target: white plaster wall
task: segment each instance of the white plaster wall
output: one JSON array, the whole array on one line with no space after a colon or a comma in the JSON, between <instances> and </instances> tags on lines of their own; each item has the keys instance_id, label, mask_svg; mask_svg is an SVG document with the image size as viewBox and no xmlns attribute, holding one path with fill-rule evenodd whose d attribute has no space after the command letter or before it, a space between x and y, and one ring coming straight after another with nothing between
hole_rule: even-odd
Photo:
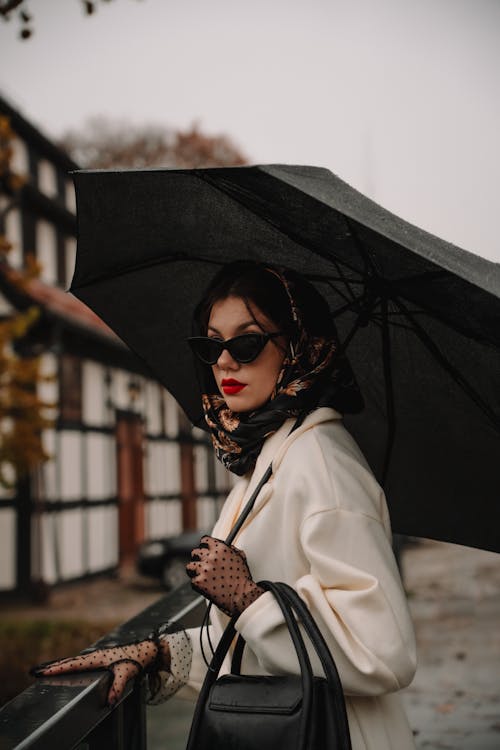
<instances>
[{"instance_id":1,"label":"white plaster wall","mask_svg":"<svg viewBox=\"0 0 500 750\"><path fill-rule=\"evenodd\" d=\"M180 494L181 489L180 466L180 448L179 444L170 442L164 443L157 443L161 452L160 457L165 463L166 468L165 477L165 483L163 491L168 494Z\"/></svg>"},{"instance_id":2,"label":"white plaster wall","mask_svg":"<svg viewBox=\"0 0 500 750\"><path fill-rule=\"evenodd\" d=\"M163 405L165 417L165 428L166 432L169 437L177 437L179 428L178 411L179 408L175 400L167 391L163 390Z\"/></svg>"},{"instance_id":3,"label":"white plaster wall","mask_svg":"<svg viewBox=\"0 0 500 750\"><path fill-rule=\"evenodd\" d=\"M42 443L44 450L52 457L41 466L42 483L42 490L43 496L47 499L60 500L60 492L57 457L57 449L56 432L52 429L47 429L42 431Z\"/></svg>"},{"instance_id":4,"label":"white plaster wall","mask_svg":"<svg viewBox=\"0 0 500 750\"><path fill-rule=\"evenodd\" d=\"M207 463L208 454L207 447L200 445L196 445L194 448L194 459L195 481L195 485L197 492L201 494L208 491L208 461Z\"/></svg>"},{"instance_id":5,"label":"white plaster wall","mask_svg":"<svg viewBox=\"0 0 500 750\"><path fill-rule=\"evenodd\" d=\"M53 197L57 196L57 178L55 169L53 165L45 159L40 159L38 167L38 187L40 191L49 197Z\"/></svg>"},{"instance_id":6,"label":"white plaster wall","mask_svg":"<svg viewBox=\"0 0 500 750\"><path fill-rule=\"evenodd\" d=\"M217 490L227 490L228 494L233 485L238 481L239 477L225 468L219 459L217 459L214 452L215 479Z\"/></svg>"},{"instance_id":7,"label":"white plaster wall","mask_svg":"<svg viewBox=\"0 0 500 750\"><path fill-rule=\"evenodd\" d=\"M197 440L202 440L206 436L206 432L204 432L201 428L197 427L193 427L192 430L192 437Z\"/></svg>"},{"instance_id":8,"label":"white plaster wall","mask_svg":"<svg viewBox=\"0 0 500 750\"><path fill-rule=\"evenodd\" d=\"M85 572L83 568L83 510L79 508L61 512L57 514L60 527L59 545L61 566L61 575L62 579L70 579L81 575Z\"/></svg>"},{"instance_id":9,"label":"white plaster wall","mask_svg":"<svg viewBox=\"0 0 500 750\"><path fill-rule=\"evenodd\" d=\"M42 376L52 378L51 380L45 381L40 381L37 386L38 395L44 402L55 404L54 411L58 404L59 396L59 390L57 377L58 369L58 364L56 356L51 353L43 353L40 358L40 372ZM51 416L55 415L51 408Z\"/></svg>"},{"instance_id":10,"label":"white plaster wall","mask_svg":"<svg viewBox=\"0 0 500 750\"><path fill-rule=\"evenodd\" d=\"M6 298L0 292L0 316L6 316L11 314L14 312L14 308Z\"/></svg>"},{"instance_id":11,"label":"white plaster wall","mask_svg":"<svg viewBox=\"0 0 500 750\"><path fill-rule=\"evenodd\" d=\"M149 381L145 378L140 377L132 374L128 374L127 379L128 384L132 379L138 386L138 393L136 393L134 400L131 404L130 408L132 408L135 412L140 413L145 417L146 409L146 386Z\"/></svg>"},{"instance_id":12,"label":"white plaster wall","mask_svg":"<svg viewBox=\"0 0 500 750\"><path fill-rule=\"evenodd\" d=\"M159 500L157 501L152 501L146 504L146 525L148 538L154 538L164 536L173 536L182 532L182 510L181 501L173 500L163 501Z\"/></svg>"},{"instance_id":13,"label":"white plaster wall","mask_svg":"<svg viewBox=\"0 0 500 750\"><path fill-rule=\"evenodd\" d=\"M57 284L57 244L55 227L47 221L41 219L36 221L36 250L37 260L42 264L41 279L47 283L52 284ZM30 251L35 248L27 248Z\"/></svg>"},{"instance_id":14,"label":"white plaster wall","mask_svg":"<svg viewBox=\"0 0 500 750\"><path fill-rule=\"evenodd\" d=\"M61 500L65 500L80 499L82 495L82 469L81 442L83 438L81 432L70 430L64 430L59 433L60 437L59 450L59 459L61 483Z\"/></svg>"},{"instance_id":15,"label":"white plaster wall","mask_svg":"<svg viewBox=\"0 0 500 750\"><path fill-rule=\"evenodd\" d=\"M29 164L27 146L17 136L11 140L11 146L13 151L11 159L11 171L22 176L27 176L29 172Z\"/></svg>"},{"instance_id":16,"label":"white plaster wall","mask_svg":"<svg viewBox=\"0 0 500 750\"><path fill-rule=\"evenodd\" d=\"M150 441L147 445L145 456L145 461L144 472L146 493L149 495L170 494L180 494L180 453L178 444L163 441Z\"/></svg>"},{"instance_id":17,"label":"white plaster wall","mask_svg":"<svg viewBox=\"0 0 500 750\"><path fill-rule=\"evenodd\" d=\"M212 497L200 496L197 501L197 526L202 531L210 531L213 527L218 516L218 506Z\"/></svg>"},{"instance_id":18,"label":"white plaster wall","mask_svg":"<svg viewBox=\"0 0 500 750\"><path fill-rule=\"evenodd\" d=\"M10 265L16 268L20 268L23 264L22 241L22 225L21 212L17 209L13 209L6 214L5 221L5 233L8 240L13 246L8 255L8 261Z\"/></svg>"},{"instance_id":19,"label":"white plaster wall","mask_svg":"<svg viewBox=\"0 0 500 750\"><path fill-rule=\"evenodd\" d=\"M85 572L83 568L83 510L78 508L57 513L45 513L40 520L41 574L44 580L50 584L80 576ZM59 570L56 561L56 555L57 551L59 559Z\"/></svg>"},{"instance_id":20,"label":"white plaster wall","mask_svg":"<svg viewBox=\"0 0 500 750\"><path fill-rule=\"evenodd\" d=\"M56 562L55 551L57 523L58 523L57 514L49 514L47 513L42 515L40 522L40 540L41 574L42 578L46 583L51 584L57 581Z\"/></svg>"},{"instance_id":21,"label":"white plaster wall","mask_svg":"<svg viewBox=\"0 0 500 750\"><path fill-rule=\"evenodd\" d=\"M12 489L6 488L1 485L0 486L0 498L5 499L12 499L15 495L15 489Z\"/></svg>"},{"instance_id":22,"label":"white plaster wall","mask_svg":"<svg viewBox=\"0 0 500 750\"><path fill-rule=\"evenodd\" d=\"M145 393L145 406L146 428L148 433L153 434L157 434L161 432L161 412L162 406L160 394L160 386L156 383L152 381L145 381L144 387Z\"/></svg>"},{"instance_id":23,"label":"white plaster wall","mask_svg":"<svg viewBox=\"0 0 500 750\"><path fill-rule=\"evenodd\" d=\"M87 451L87 467L86 471L87 483L87 497L90 499L104 499L110 497L114 494L115 487L116 465L114 436L105 434L88 432L86 435Z\"/></svg>"},{"instance_id":24,"label":"white plaster wall","mask_svg":"<svg viewBox=\"0 0 500 750\"><path fill-rule=\"evenodd\" d=\"M118 508L116 507L108 507L105 514L106 524L106 539L108 544L107 549L107 567L113 566L118 564L119 556L119 527Z\"/></svg>"},{"instance_id":25,"label":"white plaster wall","mask_svg":"<svg viewBox=\"0 0 500 750\"><path fill-rule=\"evenodd\" d=\"M16 517L14 509L8 508L0 508L0 590L13 590L16 586Z\"/></svg>"},{"instance_id":26,"label":"white plaster wall","mask_svg":"<svg viewBox=\"0 0 500 750\"><path fill-rule=\"evenodd\" d=\"M156 441L149 443L148 455L149 457L148 478L149 482L148 490L148 494L155 495L164 492L167 484L167 464L164 444Z\"/></svg>"},{"instance_id":27,"label":"white plaster wall","mask_svg":"<svg viewBox=\"0 0 500 750\"><path fill-rule=\"evenodd\" d=\"M93 572L109 568L115 566L118 561L117 536L117 516L116 509L108 507L97 507L89 509L87 513L89 549L89 569Z\"/></svg>"},{"instance_id":28,"label":"white plaster wall","mask_svg":"<svg viewBox=\"0 0 500 750\"><path fill-rule=\"evenodd\" d=\"M112 378L111 383L111 397L115 408L129 410L138 413L143 414L145 409L145 388L146 380L125 370L117 369L111 369ZM133 401L129 389L129 385L132 381L138 385L139 389Z\"/></svg>"},{"instance_id":29,"label":"white plaster wall","mask_svg":"<svg viewBox=\"0 0 500 750\"><path fill-rule=\"evenodd\" d=\"M65 246L66 278L66 288L68 289L71 283L73 277L75 265L76 257L76 253L77 243L76 238L72 237L67 237L65 241Z\"/></svg>"},{"instance_id":30,"label":"white plaster wall","mask_svg":"<svg viewBox=\"0 0 500 750\"><path fill-rule=\"evenodd\" d=\"M111 390L111 396L115 407L121 409L125 409L129 408L130 397L128 390L128 385L130 378L129 373L118 369L112 369Z\"/></svg>"},{"instance_id":31,"label":"white plaster wall","mask_svg":"<svg viewBox=\"0 0 500 750\"><path fill-rule=\"evenodd\" d=\"M89 425L96 425L103 426L106 422L106 416L105 401L106 397L104 377L105 373L102 365L98 363L88 360L84 360L82 368L82 417L84 422Z\"/></svg>"},{"instance_id":32,"label":"white plaster wall","mask_svg":"<svg viewBox=\"0 0 500 750\"><path fill-rule=\"evenodd\" d=\"M69 211L76 213L76 201L74 185L72 180L67 180L66 185L66 206Z\"/></svg>"}]
</instances>

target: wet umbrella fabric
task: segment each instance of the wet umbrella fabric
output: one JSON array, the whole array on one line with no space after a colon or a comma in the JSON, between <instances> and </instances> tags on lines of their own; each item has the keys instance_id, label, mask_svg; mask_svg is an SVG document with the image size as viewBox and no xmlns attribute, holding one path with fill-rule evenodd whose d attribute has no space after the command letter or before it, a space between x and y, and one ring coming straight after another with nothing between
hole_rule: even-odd
<instances>
[{"instance_id":1,"label":"wet umbrella fabric","mask_svg":"<svg viewBox=\"0 0 500 750\"><path fill-rule=\"evenodd\" d=\"M319 168L269 165L265 166L198 170L84 171L75 174L79 231L76 269L70 290L105 320L179 402L193 423L203 428L203 417L193 358L185 340L192 332L192 313L208 283L220 265L243 257L284 265L305 274L327 299L366 403L364 412L344 418L386 492L394 532L500 550L500 267L415 228L369 200L327 170Z\"/></svg>"}]
</instances>

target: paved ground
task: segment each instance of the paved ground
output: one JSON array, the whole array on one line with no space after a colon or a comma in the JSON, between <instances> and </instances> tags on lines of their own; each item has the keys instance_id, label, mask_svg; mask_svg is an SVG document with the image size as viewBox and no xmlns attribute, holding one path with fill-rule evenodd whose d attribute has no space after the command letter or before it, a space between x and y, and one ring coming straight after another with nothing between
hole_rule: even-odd
<instances>
[{"instance_id":1,"label":"paved ground","mask_svg":"<svg viewBox=\"0 0 500 750\"><path fill-rule=\"evenodd\" d=\"M119 577L97 578L84 583L64 585L52 591L46 605L30 605L13 602L9 604L2 604L2 618L51 619L59 619L72 620L81 618L91 622L119 624L129 619L163 595L164 591L154 580L141 577L131 568L121 573Z\"/></svg>"},{"instance_id":2,"label":"paved ground","mask_svg":"<svg viewBox=\"0 0 500 750\"><path fill-rule=\"evenodd\" d=\"M403 558L405 581L416 629L419 651L419 666L415 680L403 694L419 750L500 750L500 555L457 546L426 542L405 550ZM100 622L123 622L160 596L162 591L148 580L139 578L131 571L119 580L106 579L70 587L53 593L49 607L12 606L2 608L2 617L53 618L85 617ZM193 706L172 698L166 705L148 708L149 750L183 750Z\"/></svg>"},{"instance_id":3,"label":"paved ground","mask_svg":"<svg viewBox=\"0 0 500 750\"><path fill-rule=\"evenodd\" d=\"M419 651L419 665L415 679L405 693L406 706L419 748L461 750L499 750L500 743L500 555L458 546L427 543L406 551L404 561L405 581L417 635Z\"/></svg>"}]
</instances>

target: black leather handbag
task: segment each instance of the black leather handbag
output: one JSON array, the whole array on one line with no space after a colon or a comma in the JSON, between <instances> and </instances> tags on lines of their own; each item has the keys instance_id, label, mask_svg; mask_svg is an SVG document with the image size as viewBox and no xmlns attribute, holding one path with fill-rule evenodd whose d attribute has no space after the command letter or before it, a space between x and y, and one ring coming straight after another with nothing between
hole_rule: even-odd
<instances>
[{"instance_id":1,"label":"black leather handbag","mask_svg":"<svg viewBox=\"0 0 500 750\"><path fill-rule=\"evenodd\" d=\"M212 659L197 702L186 750L306 750L351 750L351 745L343 690L333 658L313 617L295 590L286 584L261 581L260 586L273 593L281 609L298 657L301 674L273 676L257 675L242 675L240 671L244 640L239 634L234 650L230 674L218 677L223 661L236 635L235 618L230 621L219 642ZM320 660L325 677L313 676L310 660L298 623L301 624Z\"/></svg>"}]
</instances>

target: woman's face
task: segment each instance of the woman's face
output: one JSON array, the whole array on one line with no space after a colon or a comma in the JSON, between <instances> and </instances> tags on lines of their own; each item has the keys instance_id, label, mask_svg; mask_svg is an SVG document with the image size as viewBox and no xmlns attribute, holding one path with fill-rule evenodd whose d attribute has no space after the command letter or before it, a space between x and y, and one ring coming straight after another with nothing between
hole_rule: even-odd
<instances>
[{"instance_id":1,"label":"woman's face","mask_svg":"<svg viewBox=\"0 0 500 750\"><path fill-rule=\"evenodd\" d=\"M255 360L249 363L241 364L234 360L228 351L224 349L212 370L220 392L231 410L237 412L253 411L267 402L273 392L286 352L286 338L280 336L267 342L264 348ZM244 300L239 297L231 296L215 303L212 307L208 323L207 335L216 339L225 340L247 333L274 332L278 330L276 325L255 306L249 302L250 312ZM237 384L242 384L243 388L239 389Z\"/></svg>"}]
</instances>

